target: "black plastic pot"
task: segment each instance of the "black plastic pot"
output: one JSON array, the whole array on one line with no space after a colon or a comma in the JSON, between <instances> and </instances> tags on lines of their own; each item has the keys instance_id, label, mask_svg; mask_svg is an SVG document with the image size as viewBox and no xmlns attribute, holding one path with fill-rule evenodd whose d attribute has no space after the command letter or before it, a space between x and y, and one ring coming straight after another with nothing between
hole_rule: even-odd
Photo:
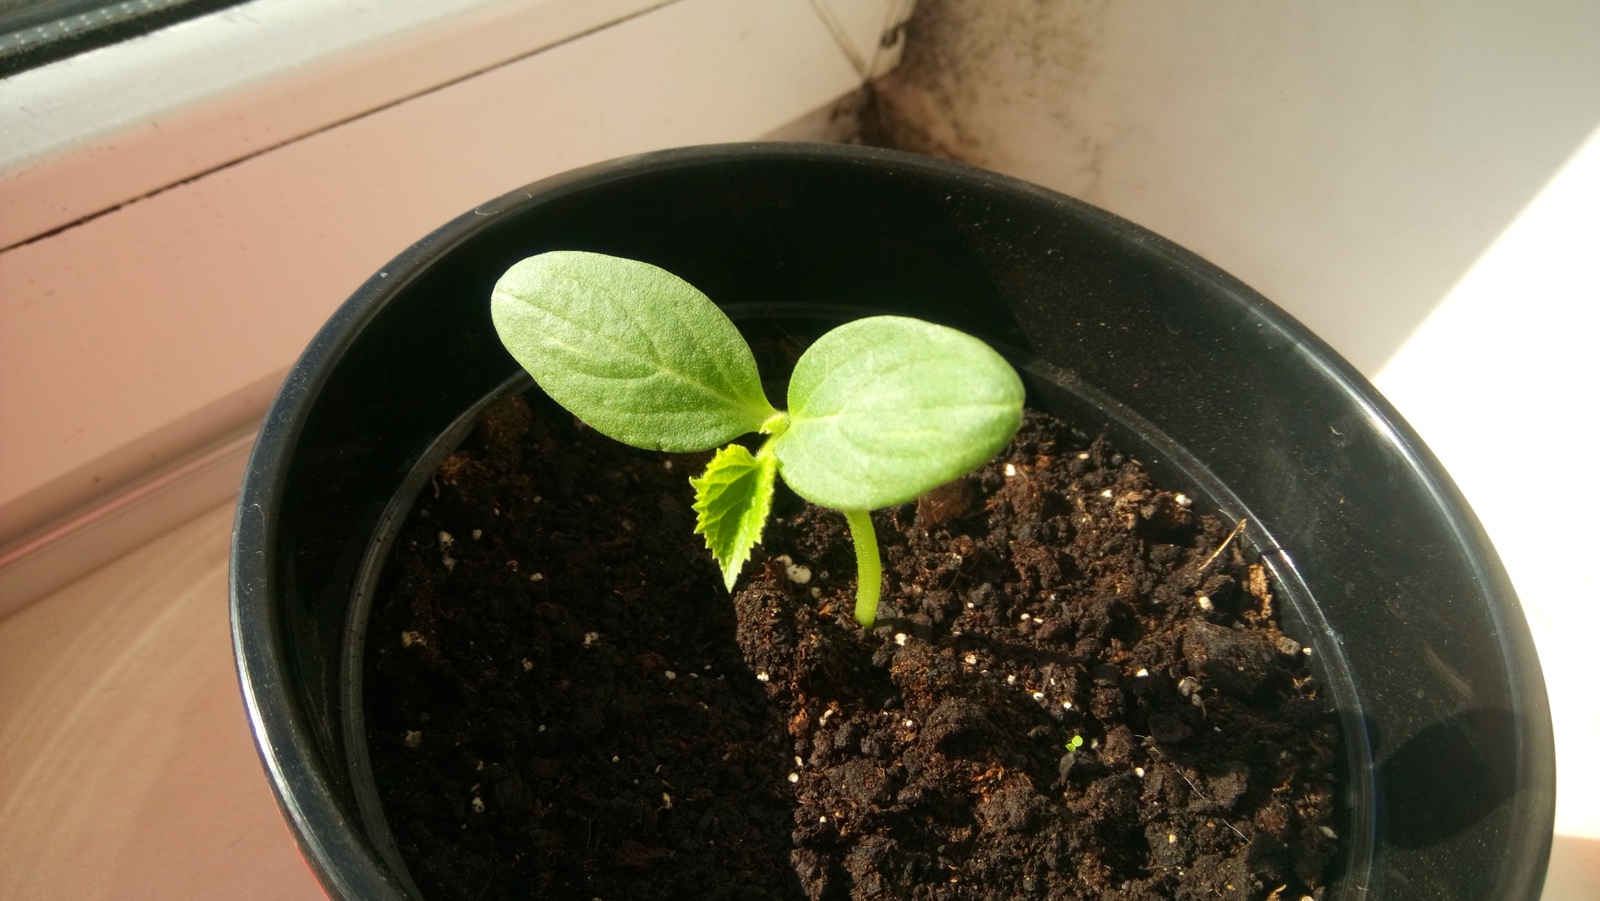
<instances>
[{"instance_id":1,"label":"black plastic pot","mask_svg":"<svg viewBox=\"0 0 1600 901\"><path fill-rule=\"evenodd\" d=\"M552 248L590 249L647 260L688 278L748 327L820 328L867 312L896 311L957 326L1015 354L1029 384L1031 402L1107 433L1169 483L1230 518L1249 518L1253 540L1281 582L1287 631L1316 648L1314 660L1342 717L1348 751L1344 847L1330 899L1537 899L1553 827L1554 759L1550 720L1535 650L1509 582L1477 521L1424 445L1359 374L1289 316L1225 273L1157 236L1083 203L992 173L893 152L839 146L771 144L693 148L622 159L540 182L473 210L420 241L369 280L329 321L294 368L269 414L250 462L238 510L232 562L232 623L242 688L265 768L308 861L334 898L406 898L406 878L385 860L382 831L364 827L348 660L358 660L365 611L355 596L388 521L405 510L407 478L455 422L517 371L489 324L487 296L499 273L525 255Z\"/></svg>"}]
</instances>

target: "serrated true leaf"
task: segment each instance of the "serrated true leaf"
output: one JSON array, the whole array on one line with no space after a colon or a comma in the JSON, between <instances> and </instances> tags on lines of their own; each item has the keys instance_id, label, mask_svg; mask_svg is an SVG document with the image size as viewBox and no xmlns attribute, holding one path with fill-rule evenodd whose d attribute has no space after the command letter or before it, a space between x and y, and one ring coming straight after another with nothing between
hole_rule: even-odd
<instances>
[{"instance_id":1,"label":"serrated true leaf","mask_svg":"<svg viewBox=\"0 0 1600 901\"><path fill-rule=\"evenodd\" d=\"M693 507L697 513L696 533L702 534L722 570L727 588L731 592L735 581L754 545L760 541L764 526L770 513L777 470L776 460L769 454L753 455L744 446L732 444L718 451L701 476L690 480L696 495Z\"/></svg>"},{"instance_id":2,"label":"serrated true leaf","mask_svg":"<svg viewBox=\"0 0 1600 901\"><path fill-rule=\"evenodd\" d=\"M870 510L908 501L981 465L1001 449L1020 425L1025 391L1016 371L987 344L963 332L908 317L879 316L854 321L823 335L798 361L789 385L789 427L772 444L784 480L804 499L840 510Z\"/></svg>"},{"instance_id":3,"label":"serrated true leaf","mask_svg":"<svg viewBox=\"0 0 1600 901\"><path fill-rule=\"evenodd\" d=\"M752 351L729 319L705 295L675 275L647 263L581 251L552 251L522 260L509 269L496 284L491 301L492 319L504 345L547 394L598 432L634 446L667 451L703 451L755 430L776 413L763 393Z\"/></svg>"}]
</instances>

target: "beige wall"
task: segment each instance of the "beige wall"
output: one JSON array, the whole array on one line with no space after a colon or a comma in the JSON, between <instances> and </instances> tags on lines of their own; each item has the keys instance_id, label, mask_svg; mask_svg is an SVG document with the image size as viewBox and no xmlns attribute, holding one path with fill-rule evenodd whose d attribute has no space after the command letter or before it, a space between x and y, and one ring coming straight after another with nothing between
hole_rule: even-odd
<instances>
[{"instance_id":1,"label":"beige wall","mask_svg":"<svg viewBox=\"0 0 1600 901\"><path fill-rule=\"evenodd\" d=\"M1433 0L1364 0L1360 2L1085 0L922 0L912 20L902 67L876 83L893 142L1001 170L1090 201L1176 240L1239 276L1305 322L1371 376L1600 121L1600 3Z\"/></svg>"}]
</instances>

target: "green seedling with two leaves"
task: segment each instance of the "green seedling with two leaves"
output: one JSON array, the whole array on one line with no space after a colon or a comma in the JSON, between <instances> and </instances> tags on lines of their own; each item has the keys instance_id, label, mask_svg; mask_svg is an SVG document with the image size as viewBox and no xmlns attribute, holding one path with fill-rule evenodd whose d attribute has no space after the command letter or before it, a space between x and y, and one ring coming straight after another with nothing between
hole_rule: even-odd
<instances>
[{"instance_id":1,"label":"green seedling with two leaves","mask_svg":"<svg viewBox=\"0 0 1600 901\"><path fill-rule=\"evenodd\" d=\"M818 338L797 362L788 385L787 410L776 409L763 392L753 352L731 321L709 298L679 277L645 262L582 251L550 251L520 261L506 272L492 291L491 314L502 343L548 395L594 430L640 448L671 452L718 450L701 476L692 479L698 525L731 590L769 518L778 475L802 498L845 514L859 563L855 617L865 629L875 624L883 577L870 511L909 501L980 466L1004 447L1020 425L1024 388L1015 370L986 343L956 330L904 316L873 316L841 325ZM755 453L732 440L751 432L766 436Z\"/></svg>"}]
</instances>

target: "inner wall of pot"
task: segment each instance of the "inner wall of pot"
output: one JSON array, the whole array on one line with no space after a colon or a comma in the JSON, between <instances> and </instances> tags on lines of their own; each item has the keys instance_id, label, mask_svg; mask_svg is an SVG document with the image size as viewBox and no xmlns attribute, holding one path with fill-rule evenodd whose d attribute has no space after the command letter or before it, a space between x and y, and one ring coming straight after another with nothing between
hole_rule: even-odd
<instances>
[{"instance_id":1,"label":"inner wall of pot","mask_svg":"<svg viewBox=\"0 0 1600 901\"><path fill-rule=\"evenodd\" d=\"M359 566L353 586L340 658L341 727L352 789L363 828L386 865L414 898L423 897L406 865L383 812L372 769L364 715L364 676L368 623L389 554L423 487L429 484L440 463L469 436L487 409L502 399L535 387L532 378L520 371L468 408L424 449L384 509Z\"/></svg>"},{"instance_id":2,"label":"inner wall of pot","mask_svg":"<svg viewBox=\"0 0 1600 901\"><path fill-rule=\"evenodd\" d=\"M1291 559L1241 499L1196 456L1127 405L1069 371L1001 344L994 344L1022 374L1028 393L1028 405L1064 419L1085 442L1104 435L1118 450L1140 461L1162 488L1190 494L1199 509L1230 522L1247 521L1239 538L1275 577L1277 607L1284 632L1312 650L1311 667L1340 719L1346 761L1340 784L1341 849L1333 864L1332 900L1361 898L1369 883L1376 829L1374 756L1348 659ZM364 719L364 674L367 624L388 556L400 529L440 462L467 438L486 409L502 399L536 387L527 373L518 372L474 403L428 445L385 508L357 572L343 641L340 671L341 723L351 783L365 831L384 861L413 897L421 898L384 815L371 766ZM799 335L814 338L840 323L883 311L846 306L750 303L725 310L749 339ZM783 397L782 383L767 382L768 396Z\"/></svg>"}]
</instances>

